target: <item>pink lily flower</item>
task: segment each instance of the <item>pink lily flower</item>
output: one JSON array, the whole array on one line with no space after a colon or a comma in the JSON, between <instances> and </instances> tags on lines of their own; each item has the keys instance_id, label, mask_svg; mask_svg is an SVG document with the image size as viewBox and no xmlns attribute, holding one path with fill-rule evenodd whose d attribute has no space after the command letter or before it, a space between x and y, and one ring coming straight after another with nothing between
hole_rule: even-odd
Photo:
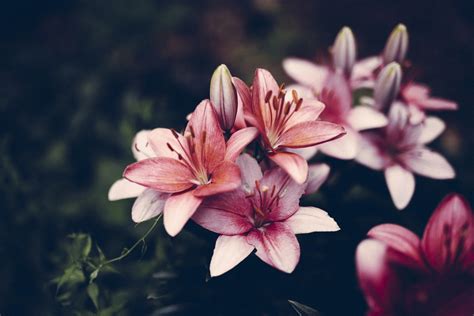
<instances>
[{"instance_id":1,"label":"pink lily flower","mask_svg":"<svg viewBox=\"0 0 474 316\"><path fill-rule=\"evenodd\" d=\"M359 147L359 131L382 127L387 124L387 120L385 116L374 108L370 106L362 106L352 107L352 93L348 81L341 75L329 69L317 70L321 73L316 76L316 70L320 68L307 67L306 73L313 68L313 74L316 78L310 86L307 81L301 81L302 72L303 66L298 64L302 62L294 59L286 59L283 64L286 72L296 80L300 79L299 84L288 87L294 89L305 98L308 97L316 98L327 106L320 116L322 120L331 122L343 126L347 133L345 136L333 141L302 151L303 155L309 159L315 154L318 148L326 155L340 159L354 159L358 153Z\"/></svg>"},{"instance_id":2,"label":"pink lily flower","mask_svg":"<svg viewBox=\"0 0 474 316\"><path fill-rule=\"evenodd\" d=\"M230 270L242 261L256 249L256 255L264 262L286 273L291 273L295 268L300 258L300 247L295 235L320 231L336 231L340 229L335 221L323 210L313 207L299 207L299 200L305 189L305 185L298 184L294 181L280 168L274 168L267 171L263 174L256 160L245 154L237 159L242 172L242 187L234 191L207 198L193 217L194 221L203 227L220 235L217 240L210 266L210 273L212 277L218 276Z\"/></svg>"},{"instance_id":3,"label":"pink lily flower","mask_svg":"<svg viewBox=\"0 0 474 316\"><path fill-rule=\"evenodd\" d=\"M359 163L375 170L383 170L388 188L392 199L396 207L401 210L407 206L415 190L415 179L413 173L435 179L450 179L455 177L455 172L446 159L439 154L428 149L425 145L439 136L445 128L443 121L434 117L428 117L425 121L412 125L407 107L399 102L393 103L389 112L389 122L386 128L377 131L362 133L362 147L356 159Z\"/></svg>"},{"instance_id":4,"label":"pink lily flower","mask_svg":"<svg viewBox=\"0 0 474 316\"><path fill-rule=\"evenodd\" d=\"M467 201L461 195L451 194L442 201L429 220L421 240L417 235L402 226L391 224L378 225L367 232L370 239L360 242L356 252L356 260L359 283L364 293L369 309L367 315L382 315L386 316L405 315L422 315L453 316L470 315L474 310L474 215Z\"/></svg>"},{"instance_id":5,"label":"pink lily flower","mask_svg":"<svg viewBox=\"0 0 474 316\"><path fill-rule=\"evenodd\" d=\"M458 106L457 103L452 101L441 98L433 97L430 96L430 88L422 84L412 82L407 84L402 87L401 94L402 99L404 100L409 107L411 114L412 122L418 122L424 119L426 115L425 114L426 111L453 110L457 110Z\"/></svg>"},{"instance_id":6,"label":"pink lily flower","mask_svg":"<svg viewBox=\"0 0 474 316\"><path fill-rule=\"evenodd\" d=\"M248 103L244 108L245 121L259 130L262 146L267 157L277 165L287 172L296 182L301 184L305 182L308 174L308 165L305 159L297 154L289 152L286 149L308 147L330 141L345 135L344 128L339 125L318 120L319 114L324 110L324 104L314 99L304 100L298 97L296 91L292 91L291 98L287 97L283 88L279 87L272 75L267 70L257 69L255 75L251 92L245 85L240 82L236 86L238 93L246 99Z\"/></svg>"},{"instance_id":7,"label":"pink lily flower","mask_svg":"<svg viewBox=\"0 0 474 316\"><path fill-rule=\"evenodd\" d=\"M126 180L119 182L118 187L122 194L131 187L130 182L148 188L139 197L135 203L137 210L136 215L131 217L136 221L146 220L163 212L165 229L172 236L178 234L188 220L194 213L205 197L233 190L240 186L241 182L239 168L234 162L242 150L249 143L259 134L256 128L246 128L234 133L226 143L214 109L209 100L200 102L189 120L184 136L173 130L161 128L148 132L146 140L135 144L135 150L140 156L139 161L128 166L125 170L123 175ZM117 187L111 192L116 192Z\"/></svg>"}]
</instances>

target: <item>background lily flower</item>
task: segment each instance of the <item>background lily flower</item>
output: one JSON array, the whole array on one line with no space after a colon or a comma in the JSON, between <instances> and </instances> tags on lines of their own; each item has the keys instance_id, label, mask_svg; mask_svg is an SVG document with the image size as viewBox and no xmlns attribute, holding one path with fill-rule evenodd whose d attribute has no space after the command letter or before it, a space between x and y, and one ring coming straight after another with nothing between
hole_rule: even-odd
<instances>
[{"instance_id":1,"label":"background lily flower","mask_svg":"<svg viewBox=\"0 0 474 316\"><path fill-rule=\"evenodd\" d=\"M303 149L302 155L308 159L312 157L316 152L316 148L320 149L326 155L341 159L354 159L358 153L359 147L359 135L358 131L382 127L387 124L387 118L373 107L362 105L356 107L352 107L352 93L348 81L341 75L332 71L328 70L325 75L325 79L321 82L321 86L316 87L304 86L300 84L289 86L289 89L294 89L304 97L316 98L326 105L320 116L321 120L328 121L343 126L347 133L345 136L330 142L315 147L311 150ZM284 69L288 71L289 65Z\"/></svg>"},{"instance_id":2,"label":"background lily flower","mask_svg":"<svg viewBox=\"0 0 474 316\"><path fill-rule=\"evenodd\" d=\"M184 136L171 129L158 128L148 133L147 142L155 155L130 165L124 170L124 178L130 181L158 192L163 193L160 197L167 200L158 202L156 195L149 197L148 203L156 203L163 206L165 229L172 237L180 232L187 221L194 213L205 197L219 193L231 191L240 186L240 171L237 165L233 162L240 153L243 148L257 136L257 130L253 128L247 128L234 133L226 144L225 140L214 110L210 102L206 100L200 103L193 113L189 121Z\"/></svg>"},{"instance_id":3,"label":"background lily flower","mask_svg":"<svg viewBox=\"0 0 474 316\"><path fill-rule=\"evenodd\" d=\"M361 242L357 248L356 260L359 282L369 307L368 315L441 315L446 316L469 315L474 309L474 258L473 254L474 234L474 215L467 201L461 195L451 194L442 201L431 217L426 227L421 242L416 234L401 226L392 224L382 224L371 229L367 234L371 239Z\"/></svg>"},{"instance_id":4,"label":"background lily flower","mask_svg":"<svg viewBox=\"0 0 474 316\"><path fill-rule=\"evenodd\" d=\"M435 179L453 179L456 173L446 159L439 154L428 149L425 145L435 139L443 132L445 125L440 119L433 117L428 118L424 121L416 124L410 123L410 117L407 107L396 101L392 106L389 113L389 122L386 128L376 131L371 131L362 134L362 147L356 159L359 163L375 170L383 170L389 191L395 206L399 209L405 208L411 199L415 189L415 179L413 173Z\"/></svg>"},{"instance_id":5,"label":"background lily flower","mask_svg":"<svg viewBox=\"0 0 474 316\"><path fill-rule=\"evenodd\" d=\"M314 99L304 99L299 97L295 90L291 90L291 97L287 96L283 87L279 87L269 71L262 69L257 69L252 86L251 104L247 108L246 119L249 124L255 126L260 132L261 142L268 158L284 170L297 182L301 184L307 180L308 166L306 160L297 154L289 152L285 149L309 147L333 140L345 134L344 128L338 124L317 120L325 105Z\"/></svg>"},{"instance_id":6,"label":"background lily flower","mask_svg":"<svg viewBox=\"0 0 474 316\"><path fill-rule=\"evenodd\" d=\"M218 276L228 271L237 265L256 249L256 255L264 262L286 273L291 273L297 265L300 255L300 247L295 235L319 231L335 231L339 230L337 223L323 210L313 207L299 207L299 200L305 189L306 185L299 184L294 181L280 168L274 168L267 171L263 174L256 160L248 155L244 154L236 160L242 171L242 187L237 190L208 198L193 217L194 221L208 230L221 234L217 239L210 267L211 276Z\"/></svg>"}]
</instances>

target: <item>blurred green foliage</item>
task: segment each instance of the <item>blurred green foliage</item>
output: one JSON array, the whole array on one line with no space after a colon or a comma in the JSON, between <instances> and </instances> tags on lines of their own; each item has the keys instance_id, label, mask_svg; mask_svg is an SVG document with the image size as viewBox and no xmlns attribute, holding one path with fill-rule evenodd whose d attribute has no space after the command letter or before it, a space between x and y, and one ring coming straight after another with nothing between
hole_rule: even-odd
<instances>
[{"instance_id":1,"label":"blurred green foliage","mask_svg":"<svg viewBox=\"0 0 474 316\"><path fill-rule=\"evenodd\" d=\"M472 82L474 78L473 42L472 2L406 1L383 3L376 1L290 1L270 0L226 1L153 1L21 0L3 4L0 14L0 115L2 119L0 145L0 200L2 211L0 226L0 254L4 259L0 268L0 314L5 315L89 315L193 314L216 315L286 315L294 313L286 300L290 298L321 310L325 315L362 314L365 308L354 277L353 253L356 245L370 227L380 222L398 222L420 232L433 208L448 191L462 192L473 202L474 175L472 162L474 142ZM321 193L306 201L328 210L343 229L338 234L315 234L301 237L302 255L300 265L291 277L275 271L252 258L224 277L208 280L207 271L215 236L191 224L176 238L168 237L159 223L145 242L122 260L103 265L142 238L152 222L135 226L130 219L131 201L108 202L106 197L109 186L120 177L124 166L132 161L130 142L137 131L159 126L181 128L185 123L185 117L200 100L207 97L210 75L217 64L226 63L234 74L249 82L256 67L269 68L279 80L286 80L280 65L282 58L292 55L323 61L327 56L327 49L341 25L351 25L358 40L360 55L374 54L380 50L390 29L399 21L408 24L411 40L409 56L420 68L420 79L433 87L434 94L458 100L460 112L441 114L450 127L434 146L446 154L458 171L458 180L450 182L417 179L418 190L409 208L400 214L392 206L380 175L349 162L327 160L333 168L333 175Z\"/></svg>"}]
</instances>

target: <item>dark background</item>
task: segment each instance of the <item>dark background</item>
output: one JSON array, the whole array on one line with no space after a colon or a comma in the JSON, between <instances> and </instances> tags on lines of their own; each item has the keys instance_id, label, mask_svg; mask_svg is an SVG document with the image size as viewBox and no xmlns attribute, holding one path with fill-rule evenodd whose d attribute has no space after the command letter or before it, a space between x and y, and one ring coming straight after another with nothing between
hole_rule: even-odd
<instances>
[{"instance_id":1,"label":"dark background","mask_svg":"<svg viewBox=\"0 0 474 316\"><path fill-rule=\"evenodd\" d=\"M400 223L420 234L433 209L446 193L456 191L464 194L473 203L474 99L472 91L474 79L473 1L290 1L268 0L240 1L129 1L125 0L103 1L18 1L3 1L0 7L0 247L0 315L113 314L294 315L286 300L292 299L316 308L326 315L363 315L365 304L357 286L353 259L356 245L371 227L382 222ZM349 162L325 159L333 168L331 179L320 192L305 202L327 209L343 228L339 233L303 235L299 237L302 248L301 261L293 274L287 275L272 269L252 256L226 275L206 282L208 264L216 236L192 224L176 238L167 237L160 224L148 240L146 252L138 250L113 266L118 273L101 273L96 281L99 289L99 312L86 293L87 280L72 280L70 286L57 290L52 279L62 275L71 263L71 233L91 234L93 249L88 256L98 257L95 245L99 245L108 257L118 256L123 248L132 245L144 232L149 224L134 225L130 218L131 201L107 202L107 189L133 159L129 147L134 134L141 129L157 127L184 127L186 116L202 98L207 98L210 75L217 64L226 63L234 74L249 82L256 66L272 70L278 81L290 81L282 72L281 60L288 55L323 60L337 32L344 24L352 27L358 41L360 56L374 55L381 50L390 31L399 21L406 24L410 34L409 57L416 66L419 81L429 84L435 95L457 100L460 111L438 115L447 121L449 128L432 146L445 155L457 170L457 180L441 181L418 178L415 196L406 211L398 212L391 203L382 175Z\"/></svg>"}]
</instances>

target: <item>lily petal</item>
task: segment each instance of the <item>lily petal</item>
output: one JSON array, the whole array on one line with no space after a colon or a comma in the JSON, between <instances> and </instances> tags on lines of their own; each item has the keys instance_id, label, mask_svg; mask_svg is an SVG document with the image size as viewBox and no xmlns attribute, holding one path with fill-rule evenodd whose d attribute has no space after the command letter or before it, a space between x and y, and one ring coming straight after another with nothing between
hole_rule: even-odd
<instances>
[{"instance_id":1,"label":"lily petal","mask_svg":"<svg viewBox=\"0 0 474 316\"><path fill-rule=\"evenodd\" d=\"M422 131L420 136L418 140L419 143L424 144L430 143L432 141L442 134L442 133L445 129L446 125L442 120L436 117L430 116L432 117L427 117L424 121Z\"/></svg>"},{"instance_id":2,"label":"lily petal","mask_svg":"<svg viewBox=\"0 0 474 316\"><path fill-rule=\"evenodd\" d=\"M375 311L380 311L380 314L374 313L374 315L387 315L382 311L390 311L394 302L399 302L399 297L400 289L397 280L397 274L388 262L390 258L388 248L385 244L380 241L372 239L368 239L361 242L358 246L356 252L356 266L359 283L364 293L365 298L370 310Z\"/></svg>"},{"instance_id":3,"label":"lily petal","mask_svg":"<svg viewBox=\"0 0 474 316\"><path fill-rule=\"evenodd\" d=\"M256 159L247 154L243 154L237 158L236 162L240 168L241 172L242 186L245 192L250 194L253 190L255 186L255 181L260 180L263 176L261 169Z\"/></svg>"},{"instance_id":4,"label":"lily petal","mask_svg":"<svg viewBox=\"0 0 474 316\"><path fill-rule=\"evenodd\" d=\"M422 100L418 101L417 105L422 108L426 110L456 110L459 108L458 107L457 103L452 101L440 98L429 98Z\"/></svg>"},{"instance_id":5,"label":"lily petal","mask_svg":"<svg viewBox=\"0 0 474 316\"><path fill-rule=\"evenodd\" d=\"M365 166L375 170L380 170L384 168L391 160L387 153L383 150L382 146L384 141L379 135L371 132L366 132L361 134L361 136L359 139L359 151L356 157L356 161Z\"/></svg>"},{"instance_id":6,"label":"lily petal","mask_svg":"<svg viewBox=\"0 0 474 316\"><path fill-rule=\"evenodd\" d=\"M125 170L123 176L130 181L144 186L149 187L161 192L172 193L184 191L194 185L190 182L193 178L193 175L185 165L175 159L160 157L158 158L150 158L128 165Z\"/></svg>"},{"instance_id":7,"label":"lily petal","mask_svg":"<svg viewBox=\"0 0 474 316\"><path fill-rule=\"evenodd\" d=\"M279 152L274 154L269 155L269 158L280 167L293 178L293 180L300 184L302 184L306 181L308 173L308 165L305 159L298 155L293 153L285 152Z\"/></svg>"},{"instance_id":8,"label":"lily petal","mask_svg":"<svg viewBox=\"0 0 474 316\"><path fill-rule=\"evenodd\" d=\"M226 149L225 140L216 115L214 108L209 100L203 100L195 109L189 121L185 133L194 134L195 141L194 141L196 153L198 157L203 157L203 163L208 171L212 172L217 165L221 163L224 159Z\"/></svg>"},{"instance_id":9,"label":"lily petal","mask_svg":"<svg viewBox=\"0 0 474 316\"><path fill-rule=\"evenodd\" d=\"M211 183L198 186L194 191L194 195L198 197L203 197L210 196L216 194L228 192L236 189L240 187L241 183L240 170L237 164L229 161L224 161L217 166L212 174Z\"/></svg>"},{"instance_id":10,"label":"lily petal","mask_svg":"<svg viewBox=\"0 0 474 316\"><path fill-rule=\"evenodd\" d=\"M178 154L183 157L187 157L189 151L187 139L181 134L165 128L156 128L148 133L148 137L147 140L154 153L156 157L166 157L176 159L178 159Z\"/></svg>"},{"instance_id":11,"label":"lily petal","mask_svg":"<svg viewBox=\"0 0 474 316\"><path fill-rule=\"evenodd\" d=\"M327 76L329 72L328 68L324 66L320 66L306 60L297 58L286 58L283 62L283 67L286 73L293 79L297 82L312 88L319 92L320 92L322 88Z\"/></svg>"},{"instance_id":12,"label":"lily petal","mask_svg":"<svg viewBox=\"0 0 474 316\"><path fill-rule=\"evenodd\" d=\"M322 185L327 179L330 172L330 166L324 163L319 164L315 164L309 165L308 176L306 183L306 188L304 193L306 195L315 193Z\"/></svg>"},{"instance_id":13,"label":"lily petal","mask_svg":"<svg viewBox=\"0 0 474 316\"><path fill-rule=\"evenodd\" d=\"M195 197L192 190L183 193L175 194L171 195L167 200L164 207L164 225L165 229L170 236L176 236L182 229L187 222L193 215L201 203L203 198Z\"/></svg>"},{"instance_id":14,"label":"lily petal","mask_svg":"<svg viewBox=\"0 0 474 316\"><path fill-rule=\"evenodd\" d=\"M278 140L278 144L277 146L293 148L297 148L308 147L324 143L335 139L344 136L346 133L342 126L333 123L321 121L307 121L294 125L283 133Z\"/></svg>"},{"instance_id":15,"label":"lily petal","mask_svg":"<svg viewBox=\"0 0 474 316\"><path fill-rule=\"evenodd\" d=\"M309 161L309 160L315 156L318 151L318 147L319 148L317 145L315 146L300 148L287 148L286 151L289 152L296 154L304 158L304 159Z\"/></svg>"},{"instance_id":16,"label":"lily petal","mask_svg":"<svg viewBox=\"0 0 474 316\"><path fill-rule=\"evenodd\" d=\"M256 254L261 260L274 267L284 272L289 273L293 272L300 258L300 246L291 228L287 224L279 222L275 222L260 229L252 230L247 236L247 242L255 247L257 251Z\"/></svg>"},{"instance_id":17,"label":"lily petal","mask_svg":"<svg viewBox=\"0 0 474 316\"><path fill-rule=\"evenodd\" d=\"M113 183L113 184L110 188L108 193L108 197L109 201L113 201L130 198L136 197L140 195L147 187L131 182L126 179L119 179Z\"/></svg>"},{"instance_id":18,"label":"lily petal","mask_svg":"<svg viewBox=\"0 0 474 316\"><path fill-rule=\"evenodd\" d=\"M388 121L386 117L381 113L373 108L366 106L357 106L350 111L348 115L347 120L350 126L354 129L358 131L363 130L383 127L387 125Z\"/></svg>"},{"instance_id":19,"label":"lily petal","mask_svg":"<svg viewBox=\"0 0 474 316\"><path fill-rule=\"evenodd\" d=\"M248 127L240 130L232 134L227 143L227 147L225 156L225 160L234 161L239 156L243 149L258 136L259 132L257 128L253 127Z\"/></svg>"},{"instance_id":20,"label":"lily petal","mask_svg":"<svg viewBox=\"0 0 474 316\"><path fill-rule=\"evenodd\" d=\"M264 69L257 69L254 78L252 88L252 112L255 117L259 123L260 126L269 126L271 119L270 110L265 104L265 100L267 93L271 91L274 97L278 95L279 87L277 83L273 77L270 72Z\"/></svg>"},{"instance_id":21,"label":"lily petal","mask_svg":"<svg viewBox=\"0 0 474 316\"><path fill-rule=\"evenodd\" d=\"M234 77L233 78L233 82L236 88L238 96L240 99L242 107L241 106L242 112L246 112L251 111L252 96L251 93L250 89L240 78Z\"/></svg>"},{"instance_id":22,"label":"lily petal","mask_svg":"<svg viewBox=\"0 0 474 316\"><path fill-rule=\"evenodd\" d=\"M227 272L233 268L246 258L247 256L251 254L254 249L252 245L248 244L245 236L238 235L232 236L227 236L221 235L217 239L210 265L210 273L211 277L219 276Z\"/></svg>"},{"instance_id":23,"label":"lily petal","mask_svg":"<svg viewBox=\"0 0 474 316\"><path fill-rule=\"evenodd\" d=\"M327 155L335 158L348 160L353 159L357 156L359 149L359 139L360 137L357 132L356 132L348 128L346 130L347 133L344 136L326 143L319 145L318 147L323 153Z\"/></svg>"},{"instance_id":24,"label":"lily petal","mask_svg":"<svg viewBox=\"0 0 474 316\"><path fill-rule=\"evenodd\" d=\"M139 132L138 132L135 137L132 144L132 152L136 160L138 161L149 158L154 157L155 157L155 155L148 141L148 136L150 132L149 130L143 130Z\"/></svg>"},{"instance_id":25,"label":"lily petal","mask_svg":"<svg viewBox=\"0 0 474 316\"><path fill-rule=\"evenodd\" d=\"M269 221L279 221L287 219L297 211L299 207L299 201L303 193L304 193L305 185L299 184L292 179L285 171L279 168L274 168L265 172L263 177L260 182L261 187L267 187L268 189L273 191L273 187L275 187L275 194L278 194L279 199L278 203L273 204L269 213L265 218ZM256 195L251 198L257 200L254 204L258 205L259 197Z\"/></svg>"},{"instance_id":26,"label":"lily petal","mask_svg":"<svg viewBox=\"0 0 474 316\"><path fill-rule=\"evenodd\" d=\"M421 255L420 248L420 238L411 231L401 226L392 224L383 224L375 227L370 230L367 235L372 238L379 240L392 249L399 252L404 257L399 257L404 260L397 262L412 268L421 269L426 269L426 266Z\"/></svg>"},{"instance_id":27,"label":"lily petal","mask_svg":"<svg viewBox=\"0 0 474 316\"><path fill-rule=\"evenodd\" d=\"M132 210L132 220L137 223L143 222L157 216L162 213L166 201L170 195L165 193L158 192L152 189L147 189L136 199L133 205Z\"/></svg>"},{"instance_id":28,"label":"lily petal","mask_svg":"<svg viewBox=\"0 0 474 316\"><path fill-rule=\"evenodd\" d=\"M455 177L455 171L443 156L425 147L417 147L401 155L400 158L407 167L414 172L420 175L435 179L451 179Z\"/></svg>"},{"instance_id":29,"label":"lily petal","mask_svg":"<svg viewBox=\"0 0 474 316\"><path fill-rule=\"evenodd\" d=\"M287 219L284 223L288 224L292 230L296 234L302 234L316 232L328 232L339 231L340 229L335 220L331 217L324 210L314 207L300 207L296 213Z\"/></svg>"},{"instance_id":30,"label":"lily petal","mask_svg":"<svg viewBox=\"0 0 474 316\"><path fill-rule=\"evenodd\" d=\"M219 234L230 235L244 234L254 227L253 226L249 219L253 210L248 200L242 190L236 190L231 192L217 195L207 198L201 205L198 212L194 214L193 219L195 222L206 229Z\"/></svg>"},{"instance_id":31,"label":"lily petal","mask_svg":"<svg viewBox=\"0 0 474 316\"><path fill-rule=\"evenodd\" d=\"M411 199L413 195L415 188L415 179L412 173L401 166L397 164L395 164L385 169L385 178L390 194L395 205L397 209L402 210L407 206Z\"/></svg>"},{"instance_id":32,"label":"lily petal","mask_svg":"<svg viewBox=\"0 0 474 316\"><path fill-rule=\"evenodd\" d=\"M467 261L472 253L474 245L474 216L471 208L468 202L461 196L457 194L451 194L443 199L429 220L427 225L421 242L421 246L425 256L431 267L440 272L452 270L457 267L465 267Z\"/></svg>"},{"instance_id":33,"label":"lily petal","mask_svg":"<svg viewBox=\"0 0 474 316\"><path fill-rule=\"evenodd\" d=\"M308 121L314 121L318 119L320 115L325 109L325 104L313 98L308 98L304 99L301 107L298 111L294 112L288 120L286 124L286 128L289 129L303 122Z\"/></svg>"}]
</instances>

